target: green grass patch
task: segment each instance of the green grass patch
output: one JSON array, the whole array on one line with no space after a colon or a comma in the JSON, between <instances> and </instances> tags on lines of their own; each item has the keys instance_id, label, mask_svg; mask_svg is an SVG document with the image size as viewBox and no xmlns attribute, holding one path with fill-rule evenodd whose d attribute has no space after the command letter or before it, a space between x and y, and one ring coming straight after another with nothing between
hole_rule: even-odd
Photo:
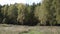
<instances>
[{"instance_id":1,"label":"green grass patch","mask_svg":"<svg viewBox=\"0 0 60 34\"><path fill-rule=\"evenodd\" d=\"M36 31L32 30L32 31L20 33L21 34L43 34L39 31Z\"/></svg>"}]
</instances>

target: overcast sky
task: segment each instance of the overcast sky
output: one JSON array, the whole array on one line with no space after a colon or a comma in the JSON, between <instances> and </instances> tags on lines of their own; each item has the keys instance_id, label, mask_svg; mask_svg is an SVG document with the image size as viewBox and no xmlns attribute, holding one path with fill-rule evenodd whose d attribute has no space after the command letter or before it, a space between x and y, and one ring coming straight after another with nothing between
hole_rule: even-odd
<instances>
[{"instance_id":1,"label":"overcast sky","mask_svg":"<svg viewBox=\"0 0 60 34\"><path fill-rule=\"evenodd\" d=\"M22 3L26 4L26 3L31 5L33 2L38 3L42 1L40 0L0 0L0 3L1 5L8 4L20 3Z\"/></svg>"}]
</instances>

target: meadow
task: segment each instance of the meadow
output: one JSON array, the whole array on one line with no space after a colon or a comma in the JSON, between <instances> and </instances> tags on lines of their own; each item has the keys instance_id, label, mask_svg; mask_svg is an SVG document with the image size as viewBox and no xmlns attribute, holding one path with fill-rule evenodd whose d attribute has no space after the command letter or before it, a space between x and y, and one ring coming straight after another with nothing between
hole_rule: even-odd
<instances>
[{"instance_id":1,"label":"meadow","mask_svg":"<svg viewBox=\"0 0 60 34\"><path fill-rule=\"evenodd\" d=\"M0 24L0 34L60 34L60 27L58 26L28 26L16 25L12 25L8 24L10 25L4 24Z\"/></svg>"}]
</instances>

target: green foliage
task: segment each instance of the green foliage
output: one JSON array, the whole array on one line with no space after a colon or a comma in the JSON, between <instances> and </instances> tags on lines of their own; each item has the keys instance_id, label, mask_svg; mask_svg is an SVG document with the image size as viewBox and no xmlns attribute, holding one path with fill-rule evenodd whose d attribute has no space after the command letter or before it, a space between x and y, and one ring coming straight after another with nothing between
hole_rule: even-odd
<instances>
[{"instance_id":1,"label":"green foliage","mask_svg":"<svg viewBox=\"0 0 60 34\"><path fill-rule=\"evenodd\" d=\"M2 9L1 7L1 12L4 16L5 18L7 16L8 6L9 5L5 5Z\"/></svg>"},{"instance_id":2,"label":"green foliage","mask_svg":"<svg viewBox=\"0 0 60 34\"><path fill-rule=\"evenodd\" d=\"M17 20L17 14L18 16L17 11L17 7L14 5L10 5L8 8L7 14L7 18L8 22L12 23L16 23L17 22L16 18Z\"/></svg>"},{"instance_id":3,"label":"green foliage","mask_svg":"<svg viewBox=\"0 0 60 34\"><path fill-rule=\"evenodd\" d=\"M60 0L54 0L54 5L56 12L56 19L58 24L60 24Z\"/></svg>"},{"instance_id":4,"label":"green foliage","mask_svg":"<svg viewBox=\"0 0 60 34\"><path fill-rule=\"evenodd\" d=\"M18 12L17 21L21 24L23 24L23 20L25 19L24 16L25 18L24 14L25 10L25 5L21 4L16 4L17 6L18 11L16 12Z\"/></svg>"},{"instance_id":5,"label":"green foliage","mask_svg":"<svg viewBox=\"0 0 60 34\"><path fill-rule=\"evenodd\" d=\"M55 25L60 24L60 0L43 0L43 2L41 3L36 3L38 4L33 3L33 5L24 4L20 3L21 4L17 3L9 5L5 5L1 6L0 4L0 22L2 23L15 24L29 25L38 25L36 24L43 25Z\"/></svg>"},{"instance_id":6,"label":"green foliage","mask_svg":"<svg viewBox=\"0 0 60 34\"><path fill-rule=\"evenodd\" d=\"M0 4L0 23L2 23L3 18L3 14L1 12L2 6Z\"/></svg>"},{"instance_id":7,"label":"green foliage","mask_svg":"<svg viewBox=\"0 0 60 34\"><path fill-rule=\"evenodd\" d=\"M45 21L45 23L49 23L51 26L53 22L53 17L55 16L53 14L54 13L52 9L52 2L53 0L47 0L45 1L45 0L43 1L43 4L41 5L43 9L42 10L43 11L42 13L43 13L43 16L42 17L43 17L43 19L42 20L44 20L42 22ZM48 20L48 22L46 22ZM45 17L44 17L45 16ZM45 19L44 18L45 18Z\"/></svg>"},{"instance_id":8,"label":"green foliage","mask_svg":"<svg viewBox=\"0 0 60 34\"><path fill-rule=\"evenodd\" d=\"M38 20L34 13L35 13L35 9L36 5L34 2L33 5L29 6L29 5L26 6L24 14L25 18L24 23L25 21L25 25L36 25L38 22Z\"/></svg>"}]
</instances>

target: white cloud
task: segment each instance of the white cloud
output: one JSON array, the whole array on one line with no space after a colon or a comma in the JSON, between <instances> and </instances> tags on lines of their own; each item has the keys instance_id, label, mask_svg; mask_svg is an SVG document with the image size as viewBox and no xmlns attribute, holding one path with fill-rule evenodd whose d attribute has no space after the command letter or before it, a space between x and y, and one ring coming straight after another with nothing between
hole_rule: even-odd
<instances>
[{"instance_id":1,"label":"white cloud","mask_svg":"<svg viewBox=\"0 0 60 34\"><path fill-rule=\"evenodd\" d=\"M19 3L26 3L26 1L24 0L10 0L11 2L12 3L16 3L14 2Z\"/></svg>"},{"instance_id":2,"label":"white cloud","mask_svg":"<svg viewBox=\"0 0 60 34\"><path fill-rule=\"evenodd\" d=\"M37 3L41 1L42 0L0 0L0 3L1 5L8 4L20 3L24 3L31 4L34 2Z\"/></svg>"},{"instance_id":3,"label":"white cloud","mask_svg":"<svg viewBox=\"0 0 60 34\"><path fill-rule=\"evenodd\" d=\"M0 4L4 5L5 4L9 4L20 3L26 3L26 1L24 0L0 0Z\"/></svg>"},{"instance_id":4,"label":"white cloud","mask_svg":"<svg viewBox=\"0 0 60 34\"><path fill-rule=\"evenodd\" d=\"M1 5L6 4L8 3L9 4L8 0L4 1L5 0L0 0L0 4L3 4Z\"/></svg>"},{"instance_id":5,"label":"white cloud","mask_svg":"<svg viewBox=\"0 0 60 34\"><path fill-rule=\"evenodd\" d=\"M34 1L34 3L38 3L42 1L43 0L26 0L28 4L32 4Z\"/></svg>"}]
</instances>

